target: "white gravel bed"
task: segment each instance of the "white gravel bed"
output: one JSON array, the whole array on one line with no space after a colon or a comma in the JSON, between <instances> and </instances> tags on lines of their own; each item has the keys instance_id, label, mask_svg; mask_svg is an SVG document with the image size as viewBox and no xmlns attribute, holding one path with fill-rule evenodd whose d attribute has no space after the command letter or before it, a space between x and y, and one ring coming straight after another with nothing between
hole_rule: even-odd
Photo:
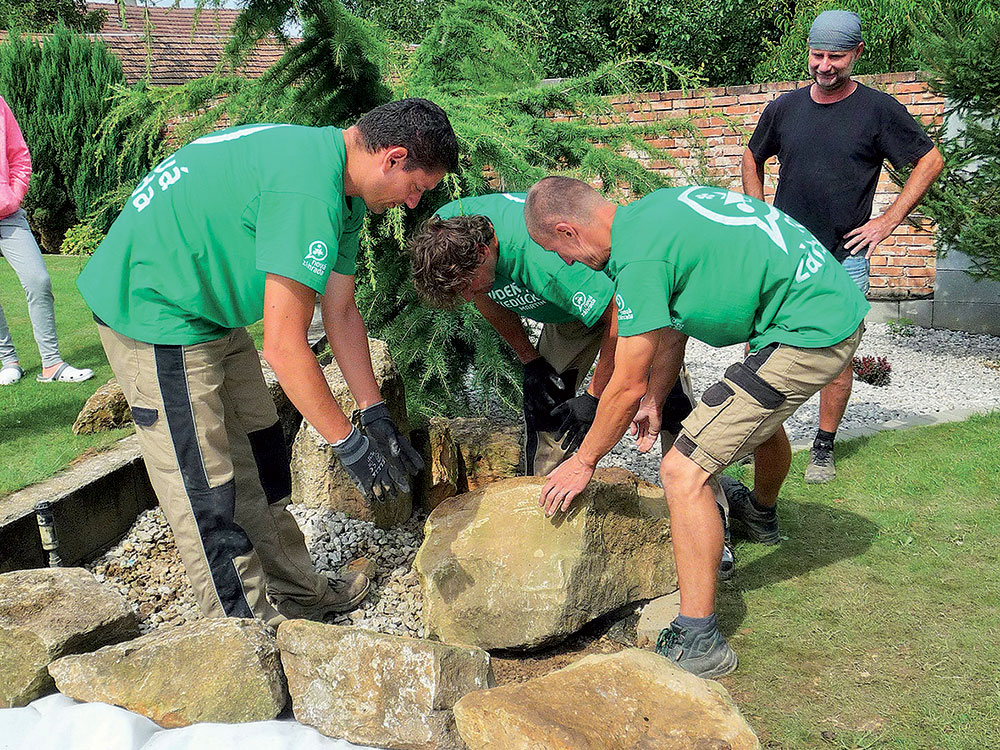
<instances>
[{"instance_id":1,"label":"white gravel bed","mask_svg":"<svg viewBox=\"0 0 1000 750\"><path fill-rule=\"evenodd\" d=\"M894 334L885 323L868 323L857 356L885 357L892 367L889 385L876 387L855 379L851 397L840 428L848 429L881 425L895 420L906 421L913 417L960 409L985 411L1000 408L1000 337L908 326L909 335ZM721 377L726 367L743 358L743 345L715 349L692 338L687 345L686 363L693 382L696 397ZM646 455L640 455L627 435L600 464L626 467L648 481L657 482L660 452L658 444ZM786 421L785 428L791 441L812 439L818 426L819 398L818 393Z\"/></svg>"}]
</instances>

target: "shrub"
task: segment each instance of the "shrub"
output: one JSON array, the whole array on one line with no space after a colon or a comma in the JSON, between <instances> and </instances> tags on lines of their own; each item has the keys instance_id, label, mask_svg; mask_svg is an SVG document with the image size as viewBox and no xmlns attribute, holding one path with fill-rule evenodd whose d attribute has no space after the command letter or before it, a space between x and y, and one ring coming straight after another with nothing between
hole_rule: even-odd
<instances>
[{"instance_id":1,"label":"shrub","mask_svg":"<svg viewBox=\"0 0 1000 750\"><path fill-rule=\"evenodd\" d=\"M119 148L120 132L102 135L97 131L109 108L109 98L114 88L125 84L121 63L99 42L95 42L59 26L54 33L41 41L14 34L0 46L0 89L18 120L32 156L33 170L31 185L23 206L45 249L49 252L58 252L66 230L87 216L98 197L123 181L134 182L151 167L149 160L126 153ZM100 159L102 151L114 158Z\"/></svg>"},{"instance_id":2,"label":"shrub","mask_svg":"<svg viewBox=\"0 0 1000 750\"><path fill-rule=\"evenodd\" d=\"M92 255L105 236L103 232L89 224L81 223L67 230L60 248L61 254L74 255Z\"/></svg>"},{"instance_id":3,"label":"shrub","mask_svg":"<svg viewBox=\"0 0 1000 750\"><path fill-rule=\"evenodd\" d=\"M852 363L854 371L858 379L874 386L884 386L889 384L891 379L891 365L885 357L875 357L866 355L862 357L854 357Z\"/></svg>"}]
</instances>

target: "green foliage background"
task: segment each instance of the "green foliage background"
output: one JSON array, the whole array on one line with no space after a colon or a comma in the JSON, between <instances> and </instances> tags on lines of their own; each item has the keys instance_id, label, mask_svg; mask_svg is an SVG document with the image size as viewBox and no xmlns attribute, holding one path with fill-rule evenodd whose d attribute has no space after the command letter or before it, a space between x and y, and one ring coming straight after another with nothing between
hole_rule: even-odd
<instances>
[{"instance_id":1,"label":"green foliage background","mask_svg":"<svg viewBox=\"0 0 1000 750\"><path fill-rule=\"evenodd\" d=\"M106 18L106 11L102 9L89 11L85 0L0 0L0 28L7 30L18 30L24 32L49 32L59 25L81 32L93 32L100 28Z\"/></svg>"}]
</instances>

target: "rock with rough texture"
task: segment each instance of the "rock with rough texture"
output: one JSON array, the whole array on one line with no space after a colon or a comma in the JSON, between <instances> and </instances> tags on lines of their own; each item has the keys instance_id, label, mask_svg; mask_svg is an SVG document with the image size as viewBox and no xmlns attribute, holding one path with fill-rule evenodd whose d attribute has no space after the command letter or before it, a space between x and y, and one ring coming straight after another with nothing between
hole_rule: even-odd
<instances>
[{"instance_id":1,"label":"rock with rough texture","mask_svg":"<svg viewBox=\"0 0 1000 750\"><path fill-rule=\"evenodd\" d=\"M680 603L680 594L679 590L665 596L660 597L649 602L642 608L636 627L636 634L634 645L643 649L653 650L661 632L670 625L679 613Z\"/></svg>"},{"instance_id":2,"label":"rock with rough texture","mask_svg":"<svg viewBox=\"0 0 1000 750\"><path fill-rule=\"evenodd\" d=\"M122 597L109 586L101 584L83 568L55 568L18 571L0 575L0 707L23 706L52 690L52 680L46 668L52 661L64 655L85 652L133 638L139 634L135 616Z\"/></svg>"},{"instance_id":3,"label":"rock with rough texture","mask_svg":"<svg viewBox=\"0 0 1000 750\"><path fill-rule=\"evenodd\" d=\"M457 494L460 482L457 449L448 420L437 417L430 419L428 426L414 431L414 445L424 460L426 469L420 474L419 489L419 498L424 507L431 511L444 500Z\"/></svg>"},{"instance_id":4,"label":"rock with rough texture","mask_svg":"<svg viewBox=\"0 0 1000 750\"><path fill-rule=\"evenodd\" d=\"M666 505L661 491L621 469L602 469L575 502L569 513L546 518L537 501L545 479L534 477L508 479L446 501L431 513L425 525L425 539L414 562L423 587L425 628L428 637L486 648L534 649L558 642L591 620L632 602L661 596L677 588Z\"/></svg>"},{"instance_id":5,"label":"rock with rough texture","mask_svg":"<svg viewBox=\"0 0 1000 750\"><path fill-rule=\"evenodd\" d=\"M304 421L294 442L291 461L292 483L292 502L311 507L343 512L351 517L373 522L381 528L397 526L409 519L412 508L412 494L399 492L394 500L369 505L350 479L330 445L308 422ZM403 381L385 343L379 340L369 339L375 378L392 419L404 436L409 434ZM333 394L344 413L350 418L358 407L338 366L335 361L322 369Z\"/></svg>"},{"instance_id":6,"label":"rock with rough texture","mask_svg":"<svg viewBox=\"0 0 1000 750\"><path fill-rule=\"evenodd\" d=\"M449 420L449 427L458 451L459 492L468 492L504 478L514 477L520 474L521 460L521 428L513 425L498 425L486 418L456 418Z\"/></svg>"},{"instance_id":7,"label":"rock with rough texture","mask_svg":"<svg viewBox=\"0 0 1000 750\"><path fill-rule=\"evenodd\" d=\"M275 405L282 430L289 460L291 456L292 445L302 423L302 417L285 393L273 370L261 354L260 361L266 385Z\"/></svg>"},{"instance_id":8,"label":"rock with rough texture","mask_svg":"<svg viewBox=\"0 0 1000 750\"><path fill-rule=\"evenodd\" d=\"M77 435L90 434L122 428L133 422L130 409L123 392L115 378L111 378L108 382L98 388L95 392L85 403L72 427L73 433Z\"/></svg>"},{"instance_id":9,"label":"rock with rough texture","mask_svg":"<svg viewBox=\"0 0 1000 750\"><path fill-rule=\"evenodd\" d=\"M164 628L127 643L105 647L93 653L62 658L52 663L49 670L60 692L76 700L114 704L146 716L166 728L187 726L199 722L241 723L274 719L287 703L287 692L273 629L257 619L212 618L173 628Z\"/></svg>"},{"instance_id":10,"label":"rock with rough texture","mask_svg":"<svg viewBox=\"0 0 1000 750\"><path fill-rule=\"evenodd\" d=\"M457 750L464 747L455 729L452 707L465 694L494 686L488 653L479 649L451 646L433 641L380 634L357 628L328 625L293 619L279 624L278 641L296 719L331 737L343 738L353 743L409 750Z\"/></svg>"},{"instance_id":11,"label":"rock with rough texture","mask_svg":"<svg viewBox=\"0 0 1000 750\"><path fill-rule=\"evenodd\" d=\"M629 649L612 655L590 655L562 669L528 681L470 694L458 701L454 709L459 732L470 750L604 750L755 750L761 744L724 687L714 681L701 679L682 670L660 656L640 649Z\"/></svg>"}]
</instances>

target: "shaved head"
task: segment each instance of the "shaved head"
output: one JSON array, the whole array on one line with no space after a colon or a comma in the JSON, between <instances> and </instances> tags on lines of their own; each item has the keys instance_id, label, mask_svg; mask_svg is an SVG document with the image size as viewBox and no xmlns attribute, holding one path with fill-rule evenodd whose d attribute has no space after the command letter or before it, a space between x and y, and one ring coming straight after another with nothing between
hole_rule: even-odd
<instances>
[{"instance_id":1,"label":"shaved head","mask_svg":"<svg viewBox=\"0 0 1000 750\"><path fill-rule=\"evenodd\" d=\"M527 194L524 214L528 231L532 238L543 247L547 246L545 240L551 240L555 235L555 225L561 222L567 222L578 226L591 224L596 210L607 203L598 191L583 181L567 177L551 176L538 181Z\"/></svg>"}]
</instances>

